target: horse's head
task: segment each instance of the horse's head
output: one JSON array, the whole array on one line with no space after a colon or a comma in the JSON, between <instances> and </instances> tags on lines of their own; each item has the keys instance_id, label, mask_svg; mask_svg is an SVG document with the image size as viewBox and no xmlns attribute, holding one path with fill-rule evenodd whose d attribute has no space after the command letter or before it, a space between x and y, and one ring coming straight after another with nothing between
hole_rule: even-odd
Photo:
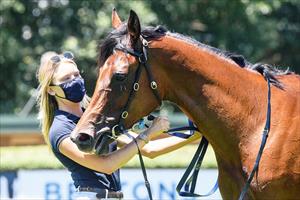
<instances>
[{"instance_id":1,"label":"horse's head","mask_svg":"<svg viewBox=\"0 0 300 200\"><path fill-rule=\"evenodd\" d=\"M154 80L159 80L159 77L155 71L153 65L148 71L142 68L147 68L145 63L149 64L147 53L147 41L142 37L140 23L138 17L134 11L130 11L130 15L127 23L122 23L115 10L113 10L112 19L112 23L114 29L100 45L98 62L99 70L99 74L94 93L90 103L71 135L71 139L75 142L80 149L87 152L94 150L100 154L107 153L109 144L116 139L117 135L123 132L121 131L131 126L142 117L153 111L160 103L160 97L163 97L161 88L159 88Z\"/></svg>"}]
</instances>

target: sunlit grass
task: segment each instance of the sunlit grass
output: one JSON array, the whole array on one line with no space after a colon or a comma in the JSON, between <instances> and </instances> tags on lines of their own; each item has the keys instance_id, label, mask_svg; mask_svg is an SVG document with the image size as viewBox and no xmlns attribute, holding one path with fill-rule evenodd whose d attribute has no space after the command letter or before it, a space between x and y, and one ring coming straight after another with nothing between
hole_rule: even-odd
<instances>
[{"instance_id":1,"label":"sunlit grass","mask_svg":"<svg viewBox=\"0 0 300 200\"><path fill-rule=\"evenodd\" d=\"M6 170L23 169L59 169L63 167L46 145L40 145L38 146L31 146L9 147L0 147L0 170L2 171ZM187 146L167 154L158 157L153 159L145 158L144 159L146 167L151 168L186 168L190 162L198 145L187 145ZM217 168L215 157L213 151L211 147L209 147L203 162L203 168ZM140 164L137 156L136 156L128 162L124 167L131 168L139 168Z\"/></svg>"}]
</instances>

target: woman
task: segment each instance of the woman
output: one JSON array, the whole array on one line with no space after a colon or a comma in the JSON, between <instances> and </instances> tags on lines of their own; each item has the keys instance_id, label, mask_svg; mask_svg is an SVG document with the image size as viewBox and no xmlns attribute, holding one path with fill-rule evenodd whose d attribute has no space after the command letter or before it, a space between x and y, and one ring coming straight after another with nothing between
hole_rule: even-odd
<instances>
[{"instance_id":1,"label":"woman","mask_svg":"<svg viewBox=\"0 0 300 200\"><path fill-rule=\"evenodd\" d=\"M85 153L79 150L75 144L70 140L70 134L76 125L83 113L83 109L88 105L89 99L86 93L83 80L80 74L71 52L66 52L60 55L54 52L46 52L41 58L41 63L37 75L39 82L38 96L39 110L39 116L45 141L51 148L54 154L60 161L70 172L76 188L75 198L96 199L96 193L98 199L121 199L122 197L119 173L118 169L130 160L138 151L135 142L124 136L120 137L117 142L110 144L110 153L106 155L98 155ZM199 133L186 140L172 137L153 141L148 143L148 141L156 137L169 128L169 123L167 119L158 117L153 122L150 128L138 135L132 132L131 133L136 139L137 145L141 148L144 155L152 158L179 148L184 145L199 138ZM121 148L117 151L118 144Z\"/></svg>"}]
</instances>

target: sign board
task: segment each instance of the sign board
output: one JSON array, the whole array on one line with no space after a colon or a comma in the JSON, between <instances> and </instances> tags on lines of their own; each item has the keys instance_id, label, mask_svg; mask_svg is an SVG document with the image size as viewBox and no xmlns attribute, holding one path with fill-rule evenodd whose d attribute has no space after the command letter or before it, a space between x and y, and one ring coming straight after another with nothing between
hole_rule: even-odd
<instances>
[{"instance_id":1,"label":"sign board","mask_svg":"<svg viewBox=\"0 0 300 200\"><path fill-rule=\"evenodd\" d=\"M72 195L75 191L69 171L63 170L20 170L15 172L2 172L0 175L1 190L0 199L8 199L9 197L15 199L43 199L47 200L72 199ZM154 199L166 199L170 200L181 199L185 199L177 195L176 186L181 177L184 172L184 169L148 169L147 171ZM124 200L131 199L140 200L144 200L148 199L147 192L144 183L141 169L122 169L121 172L122 190L124 194ZM207 193L214 185L217 179L217 170L202 170L199 174L196 192L202 194ZM222 199L218 189L216 193L209 197L209 199ZM191 200L196 198L185 198Z\"/></svg>"}]
</instances>

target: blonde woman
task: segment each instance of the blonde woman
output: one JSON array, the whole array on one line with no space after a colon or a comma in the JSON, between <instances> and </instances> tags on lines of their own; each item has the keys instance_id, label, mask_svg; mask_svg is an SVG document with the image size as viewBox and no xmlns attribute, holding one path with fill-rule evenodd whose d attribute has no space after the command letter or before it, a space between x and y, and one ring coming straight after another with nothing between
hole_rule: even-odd
<instances>
[{"instance_id":1,"label":"blonde woman","mask_svg":"<svg viewBox=\"0 0 300 200\"><path fill-rule=\"evenodd\" d=\"M41 63L37 73L37 77L39 81L38 97L39 109L39 116L43 135L46 142L51 148L54 154L57 158L71 173L72 178L77 191L74 195L74 199L122 199L123 195L121 191L121 187L118 169L131 159L138 151L135 143L131 139L124 137L119 137L118 142L110 144L110 153L102 156L85 153L79 150L69 137L83 113L89 102L89 98L86 94L84 83L71 52L66 52L62 54L58 54L54 52L47 52L41 56ZM138 136L134 133L130 133L136 138L137 143L142 150L143 154L151 158L171 151L199 138L198 133L186 140L173 137L147 142L156 137L169 127L168 119L159 117L153 121L153 123L150 128L146 130ZM117 151L117 145L122 147Z\"/></svg>"}]
</instances>

